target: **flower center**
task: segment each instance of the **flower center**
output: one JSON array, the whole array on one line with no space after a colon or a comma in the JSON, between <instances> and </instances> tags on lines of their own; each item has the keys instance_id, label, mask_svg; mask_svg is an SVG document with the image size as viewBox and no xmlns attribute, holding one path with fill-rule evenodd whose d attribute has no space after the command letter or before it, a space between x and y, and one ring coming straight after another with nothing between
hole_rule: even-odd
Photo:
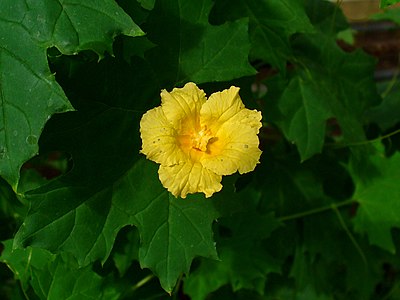
<instances>
[{"instance_id":1,"label":"flower center","mask_svg":"<svg viewBox=\"0 0 400 300\"><path fill-rule=\"evenodd\" d=\"M196 149L200 151L205 152L207 151L207 146L209 142L209 140L213 138L209 129L207 129L207 126L203 126L201 130L193 134L191 138L192 138L192 148Z\"/></svg>"}]
</instances>

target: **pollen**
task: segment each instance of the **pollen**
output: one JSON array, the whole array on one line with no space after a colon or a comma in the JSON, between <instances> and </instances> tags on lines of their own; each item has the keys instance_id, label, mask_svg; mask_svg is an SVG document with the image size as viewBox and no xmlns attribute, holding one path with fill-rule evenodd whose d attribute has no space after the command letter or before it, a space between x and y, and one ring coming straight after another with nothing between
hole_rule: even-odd
<instances>
[{"instance_id":1,"label":"pollen","mask_svg":"<svg viewBox=\"0 0 400 300\"><path fill-rule=\"evenodd\" d=\"M200 151L205 152L207 151L207 147L209 142L213 137L210 130L207 130L207 126L204 126L202 129L194 134L193 133L192 140L192 148Z\"/></svg>"}]
</instances>

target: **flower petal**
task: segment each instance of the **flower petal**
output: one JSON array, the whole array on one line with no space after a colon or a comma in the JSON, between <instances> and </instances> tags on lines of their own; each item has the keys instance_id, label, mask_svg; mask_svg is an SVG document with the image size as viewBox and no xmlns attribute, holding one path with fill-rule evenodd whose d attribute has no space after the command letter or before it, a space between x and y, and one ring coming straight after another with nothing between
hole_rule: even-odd
<instances>
[{"instance_id":1,"label":"flower petal","mask_svg":"<svg viewBox=\"0 0 400 300\"><path fill-rule=\"evenodd\" d=\"M206 97L204 91L199 89L193 82L189 82L182 88L174 88L171 93L164 90L162 90L161 95L162 105L161 105L166 117L173 126L175 128L183 135L185 131L198 130L200 109L206 101Z\"/></svg>"},{"instance_id":2,"label":"flower petal","mask_svg":"<svg viewBox=\"0 0 400 300\"><path fill-rule=\"evenodd\" d=\"M166 188L176 197L186 198L186 194L200 192L204 193L207 198L212 196L212 194L221 190L222 188L221 182L222 176L204 168L200 163L188 161L183 163L172 166L168 166L160 165L159 172L159 178L165 188Z\"/></svg>"},{"instance_id":3,"label":"flower petal","mask_svg":"<svg viewBox=\"0 0 400 300\"><path fill-rule=\"evenodd\" d=\"M259 140L257 135L261 126L261 113L255 110L242 109L228 120L221 125L215 135L216 136L208 145L207 155L203 156L200 161L204 167L220 175L229 175L239 171L240 175L254 170L255 166L259 163L259 159L262 152L259 148Z\"/></svg>"},{"instance_id":4,"label":"flower petal","mask_svg":"<svg viewBox=\"0 0 400 300\"><path fill-rule=\"evenodd\" d=\"M232 86L230 88L220 92L213 93L202 107L200 113L200 120L202 125L205 124L210 131L216 132L222 124L237 114L240 110L244 109L244 105L239 95L239 88Z\"/></svg>"},{"instance_id":5,"label":"flower petal","mask_svg":"<svg viewBox=\"0 0 400 300\"><path fill-rule=\"evenodd\" d=\"M143 115L140 124L140 128L142 143L142 148L141 153L145 154L147 158L161 164L168 165L166 166L173 165L186 160L187 158L178 145L176 131L166 118L161 107L157 107L150 110Z\"/></svg>"}]
</instances>

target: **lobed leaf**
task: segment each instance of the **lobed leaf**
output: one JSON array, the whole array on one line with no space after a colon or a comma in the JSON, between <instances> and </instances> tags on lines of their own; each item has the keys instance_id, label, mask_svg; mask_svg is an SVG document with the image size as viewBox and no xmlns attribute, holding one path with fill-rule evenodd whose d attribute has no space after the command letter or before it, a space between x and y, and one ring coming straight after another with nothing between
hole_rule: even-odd
<instances>
[{"instance_id":1,"label":"lobed leaf","mask_svg":"<svg viewBox=\"0 0 400 300\"><path fill-rule=\"evenodd\" d=\"M19 178L19 171L22 164L38 152L38 140L45 123L55 113L73 110L62 89L56 82L54 76L49 69L46 58L46 50L35 41L23 26L12 21L5 21L0 17L0 34L2 41L0 47L0 135L0 174L16 191ZM4 12L4 2L0 3L0 11Z\"/></svg>"},{"instance_id":2,"label":"lobed leaf","mask_svg":"<svg viewBox=\"0 0 400 300\"><path fill-rule=\"evenodd\" d=\"M396 125L396 84L384 91L389 95L380 105L373 78L374 60L359 51L344 53L335 43L338 32L348 26L337 5L322 1L238 1L122 0L118 2L147 33L147 37L119 39L114 46L116 57L108 56L98 63L98 56L89 52L71 56L49 54L51 67L64 91L57 84L47 65L46 50L54 46L67 55L89 49L101 56L112 49L112 40L116 34L141 35L141 31L114 1L3 0L0 5L0 93L5 129L0 129L0 171L19 193L19 199L30 206L27 215L5 182L0 182L1 237L9 238L16 228L8 220L26 217L14 240L0 245L0 261L10 266L27 297L34 291L40 299L104 299L165 297L149 270L141 271L139 266L150 269L170 293L184 272L183 289L194 299L360 299L396 297L396 276L400 263L394 252L399 245L391 230L400 226L398 200L398 154L387 158L380 147L375 154L368 153L369 146L354 146L350 149L327 147L323 152L327 119L341 128L343 145L364 142L367 122L374 121L382 130ZM258 101L252 105L265 105L265 123L260 133L263 155L254 173L227 177L223 181L224 189L210 200L195 194L184 200L174 198L160 185L155 164L140 158L139 120L144 111L158 104L160 89L180 85L189 79L203 82L206 91L226 88L227 84L239 85L248 99L265 96L265 104ZM17 189L19 166L36 152L38 136L41 154L60 152L71 158L67 173L32 190L32 178L26 172ZM279 74L261 82L252 77L241 78L255 73L248 60L249 56L279 69ZM274 126L279 127L287 139L296 143L302 161ZM21 109L21 116L14 117L14 105L23 106L29 98L29 109ZM0 298L16 282L9 279L0 289ZM23 128L26 120L36 125L36 133ZM64 90L78 111L52 115L73 109L65 97ZM351 199L355 185L358 210ZM342 164L350 158L351 166L346 170ZM26 141L34 142L33 148L25 147ZM0 265L1 278L6 266Z\"/></svg>"},{"instance_id":3,"label":"lobed leaf","mask_svg":"<svg viewBox=\"0 0 400 300\"><path fill-rule=\"evenodd\" d=\"M83 268L78 268L72 259L66 255L60 256L55 255L43 249L29 247L25 249L12 250L12 240L4 241L5 249L0 257L0 261L6 263L8 267L12 270L18 280L20 280L23 289L26 293L31 285L37 296L41 299L85 299L108 299L115 298L119 294L110 290L105 293L104 284L106 280L94 272L90 266Z\"/></svg>"},{"instance_id":4,"label":"lobed leaf","mask_svg":"<svg viewBox=\"0 0 400 300\"><path fill-rule=\"evenodd\" d=\"M232 2L227 0L216 0L211 16L217 23L221 23L227 20L236 20L242 18L249 18L249 33L251 44L251 55L253 59L260 59L285 72L286 62L292 54L289 39L294 33L307 32L312 32L313 29L302 3L298 0L290 1L286 0L280 1L272 1L264 0L255 2L250 0L241 0Z\"/></svg>"},{"instance_id":5,"label":"lobed leaf","mask_svg":"<svg viewBox=\"0 0 400 300\"><path fill-rule=\"evenodd\" d=\"M75 54L80 51L85 50L92 50L102 57L105 51L113 53L112 47L113 39L116 35L121 34L134 37L145 34L120 7L114 1L110 0L103 1L91 0L83 2L79 0L60 1L52 0L38 1L30 0L26 2L24 15L21 19L22 25L29 30L38 43L48 47L55 46L64 54Z\"/></svg>"},{"instance_id":6,"label":"lobed leaf","mask_svg":"<svg viewBox=\"0 0 400 300\"><path fill-rule=\"evenodd\" d=\"M83 50L93 50L101 56L107 51L112 52L112 43L114 35L122 33L132 36L144 34L123 11L111 0L100 2L92 0L84 3L80 1L70 1L62 2L53 0L41 1L3 0L0 4L0 34L1 38L0 53L0 76L1 80L0 91L0 174L16 191L19 178L19 170L22 164L38 152L38 140L45 123L53 114L73 110L63 91L56 81L48 66L46 52L49 47L56 46L62 53L71 54Z\"/></svg>"},{"instance_id":7,"label":"lobed leaf","mask_svg":"<svg viewBox=\"0 0 400 300\"><path fill-rule=\"evenodd\" d=\"M72 253L81 265L86 265L98 259L106 260L112 248L116 235L121 228L127 225L134 225L138 227L141 240L141 246L139 250L139 260L142 267L150 268L160 279L161 284L164 289L171 292L180 274L188 272L193 258L198 255L216 258L216 253L212 235L211 224L217 215L212 202L202 199L183 200L174 198L161 186L156 175L156 166L146 161L140 161L133 166L131 170L113 185L91 195L87 189L68 186L56 190L52 189L44 194L37 193L28 198L33 204L30 212L14 241L16 246L22 246L32 245L42 247L56 252L65 251ZM58 199L64 199L55 209L49 209Z\"/></svg>"},{"instance_id":8,"label":"lobed leaf","mask_svg":"<svg viewBox=\"0 0 400 300\"><path fill-rule=\"evenodd\" d=\"M377 87L382 95L382 102L378 105L372 107L366 111L366 117L368 121L376 123L384 132L395 126L399 122L398 118L400 109L400 101L398 101L399 97L400 87L399 81L390 87L388 82L382 82L381 83L377 83Z\"/></svg>"},{"instance_id":9,"label":"lobed leaf","mask_svg":"<svg viewBox=\"0 0 400 300\"><path fill-rule=\"evenodd\" d=\"M321 205L328 205L331 201L325 192L325 183L330 179L325 177L328 177L312 165L305 163L298 162L298 156L284 161L275 160L270 162L266 161L259 167L262 168L252 184L253 188L260 194L259 209L266 212L274 212L279 216L283 217L301 212L308 209L312 210Z\"/></svg>"},{"instance_id":10,"label":"lobed leaf","mask_svg":"<svg viewBox=\"0 0 400 300\"><path fill-rule=\"evenodd\" d=\"M47 149L61 149L71 153L74 163L73 171L58 179L25 195L32 206L14 240L14 247L32 246L45 248L53 252L71 252L81 266L85 266L99 259L105 262L109 255L118 231L127 225L134 225L138 227L142 245L139 250L139 260L142 266L149 268L158 275L164 289L171 292L180 274L188 272L192 259L196 256L216 257L211 225L218 215L213 202L200 197L183 200L173 198L162 186L158 179L156 166L147 161L138 160L138 133L135 129L139 118L132 118L132 113L116 109L106 109L88 116L83 113L70 113L53 120L52 127L53 135L45 132L43 138ZM87 160L88 152L93 159ZM94 132L102 132L95 136Z\"/></svg>"},{"instance_id":11,"label":"lobed leaf","mask_svg":"<svg viewBox=\"0 0 400 300\"><path fill-rule=\"evenodd\" d=\"M356 183L356 189L353 197L359 204L358 210L354 220L354 226L356 231L362 233L366 233L371 244L376 245L394 254L396 252L396 248L392 239L391 229L394 227L400 228L400 202L397 200L400 199L400 188L399 184L400 176L399 170L400 162L400 155L397 151L391 158L384 157L382 146L377 145L377 151L370 159L378 174L367 179L359 176L353 172L353 178ZM351 171L354 168L350 165Z\"/></svg>"},{"instance_id":12,"label":"lobed leaf","mask_svg":"<svg viewBox=\"0 0 400 300\"><path fill-rule=\"evenodd\" d=\"M175 85L181 85L189 80L198 83L214 81L225 81L244 76L252 75L256 72L249 63L248 56L250 45L247 34L248 24L244 19L217 26L210 25L208 21L208 15L212 5L212 0L204 0L188 3L181 0L168 1L162 0L157 1L148 19L148 36L150 41L159 46L148 51L146 57L153 66L164 86ZM165 16L160 19L160 15Z\"/></svg>"},{"instance_id":13,"label":"lobed leaf","mask_svg":"<svg viewBox=\"0 0 400 300\"><path fill-rule=\"evenodd\" d=\"M301 35L293 42L297 58L302 64L308 66L304 69L300 68L295 74L290 83L281 96L278 104L283 115L278 122L288 140L296 144L302 160L308 159L313 155L321 152L324 143L326 122L329 118L334 118L339 124L343 138L343 143L348 144L359 142L365 140L363 125L363 114L379 100L374 82L371 74L375 63L373 59L361 51L350 53L345 53L329 38L320 34Z\"/></svg>"},{"instance_id":14,"label":"lobed leaf","mask_svg":"<svg viewBox=\"0 0 400 300\"><path fill-rule=\"evenodd\" d=\"M229 218L223 218L219 220L218 226L228 230L232 236L228 237L220 237L217 241L219 256L219 260L202 259L199 266L186 278L184 288L186 293L194 300L206 299L206 296L226 284L230 284L234 292L243 289L254 290L263 296L268 273L280 273L280 262L268 252L262 244L262 240L269 237L270 233L281 225L271 214L267 215L260 215L254 212L248 212L246 213L238 213Z\"/></svg>"},{"instance_id":15,"label":"lobed leaf","mask_svg":"<svg viewBox=\"0 0 400 300\"><path fill-rule=\"evenodd\" d=\"M337 208L319 215L310 216L304 220L304 227L302 231L303 240L296 250L295 256L295 261L292 267L291 274L296 280L296 286L300 289L304 289L311 285L315 286L317 291L332 294L339 290L343 299L351 297L359 299L369 299L374 291L374 287L379 283L381 268L381 260L384 255L382 251L376 251L369 248L368 241L360 236L355 234L349 228L351 224L351 216L346 208L340 209ZM339 264L343 264L343 269L334 268ZM340 278L340 279L332 282L332 278ZM385 259L393 259L388 257L387 255Z\"/></svg>"},{"instance_id":16,"label":"lobed leaf","mask_svg":"<svg viewBox=\"0 0 400 300\"><path fill-rule=\"evenodd\" d=\"M315 154L320 152L323 146L325 135L325 126L327 119L331 117L332 113L327 101L322 100L325 96L317 84L311 81L305 80L300 77L294 77L290 82L281 97L279 104L280 109L285 118L282 122L282 128L288 140L296 144L301 156L301 160L306 160Z\"/></svg>"},{"instance_id":17,"label":"lobed leaf","mask_svg":"<svg viewBox=\"0 0 400 300\"><path fill-rule=\"evenodd\" d=\"M26 246L30 245L45 248L50 251L55 252L63 250L74 254L80 265L86 265L98 259L104 259L108 256L117 232L113 229L114 224L108 219L112 211L112 186L132 165L138 157L138 151L134 152L138 147L134 134L137 120L133 118L132 114L117 110L94 110L88 115L83 112L77 112L60 115L51 120L42 137L43 146L41 150L48 152L55 150L64 151L71 154L73 162L73 169L64 176L36 190L26 193L26 197L31 204L29 213L14 239L14 246ZM125 225L121 219L121 227ZM102 134L92 134L98 132Z\"/></svg>"},{"instance_id":18,"label":"lobed leaf","mask_svg":"<svg viewBox=\"0 0 400 300\"><path fill-rule=\"evenodd\" d=\"M133 169L120 181L113 198L119 210L129 215L133 224L138 227L141 240L141 246L139 250L139 260L142 267L150 268L159 278L162 286L167 292L172 292L178 278L183 273L188 273L193 257L200 256L213 258L217 257L211 226L217 215L213 201L208 201L202 196L197 195L185 199L175 198L162 187L156 175L156 165L144 160L135 165ZM131 203L126 201L132 196Z\"/></svg>"},{"instance_id":19,"label":"lobed leaf","mask_svg":"<svg viewBox=\"0 0 400 300\"><path fill-rule=\"evenodd\" d=\"M349 24L338 3L328 1L312 0L305 1L305 6L306 12L309 18L315 29L320 31L328 36L337 37L338 33L345 30L349 28Z\"/></svg>"}]
</instances>

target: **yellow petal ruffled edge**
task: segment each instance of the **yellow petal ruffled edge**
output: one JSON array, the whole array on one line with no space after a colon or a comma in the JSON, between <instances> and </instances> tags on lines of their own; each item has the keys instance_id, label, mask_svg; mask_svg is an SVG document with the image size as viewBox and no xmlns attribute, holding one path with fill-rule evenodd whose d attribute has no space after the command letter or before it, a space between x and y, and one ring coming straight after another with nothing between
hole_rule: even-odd
<instances>
[{"instance_id":1,"label":"yellow petal ruffled edge","mask_svg":"<svg viewBox=\"0 0 400 300\"><path fill-rule=\"evenodd\" d=\"M260 112L243 109L242 111L221 126L217 134L217 138L208 146L209 151L209 155L204 156L201 161L204 167L220 175L229 175L235 173L237 170L241 174L253 171L258 163L262 152L258 147L259 145L259 140L257 135L260 127L253 127L249 124L244 123L244 121L249 119L256 120L260 123L261 116Z\"/></svg>"},{"instance_id":2,"label":"yellow petal ruffled edge","mask_svg":"<svg viewBox=\"0 0 400 300\"><path fill-rule=\"evenodd\" d=\"M200 192L204 193L207 198L212 196L216 192L220 191L222 188L221 181L223 176L215 174L215 173L203 167L200 163L187 161L187 162L172 166L171 167L160 165L159 170L159 177L164 187L176 197L186 198L187 194L197 193Z\"/></svg>"},{"instance_id":3,"label":"yellow petal ruffled edge","mask_svg":"<svg viewBox=\"0 0 400 300\"><path fill-rule=\"evenodd\" d=\"M161 107L156 107L146 112L142 117L140 124L140 128L142 143L142 148L140 152L146 155L147 158L158 163L169 166L179 163L188 159L182 151L176 141L176 131L166 118Z\"/></svg>"},{"instance_id":4,"label":"yellow petal ruffled edge","mask_svg":"<svg viewBox=\"0 0 400 300\"><path fill-rule=\"evenodd\" d=\"M203 156L201 162L204 167L220 175L229 175L239 171L241 174L253 171L258 163L262 152L258 147L259 143L258 134L261 127L261 112L244 108L244 105L239 95L239 88L233 87L227 90L211 95L209 99L202 107L200 117L200 121L208 126L213 133L213 138L208 145L207 155Z\"/></svg>"},{"instance_id":5,"label":"yellow petal ruffled edge","mask_svg":"<svg viewBox=\"0 0 400 300\"><path fill-rule=\"evenodd\" d=\"M232 86L230 88L220 92L213 93L206 102L205 102L200 111L200 121L202 125L205 124L212 131L216 132L220 126L231 118L244 108L244 105L239 95L239 88Z\"/></svg>"},{"instance_id":6,"label":"yellow petal ruffled edge","mask_svg":"<svg viewBox=\"0 0 400 300\"><path fill-rule=\"evenodd\" d=\"M161 106L164 112L166 118L172 125L178 131L182 129L182 125L194 130L199 123L200 110L202 106L206 101L206 96L203 90L199 89L194 83L190 82L181 88L175 88L170 92L162 89L161 96L162 105Z\"/></svg>"}]
</instances>

